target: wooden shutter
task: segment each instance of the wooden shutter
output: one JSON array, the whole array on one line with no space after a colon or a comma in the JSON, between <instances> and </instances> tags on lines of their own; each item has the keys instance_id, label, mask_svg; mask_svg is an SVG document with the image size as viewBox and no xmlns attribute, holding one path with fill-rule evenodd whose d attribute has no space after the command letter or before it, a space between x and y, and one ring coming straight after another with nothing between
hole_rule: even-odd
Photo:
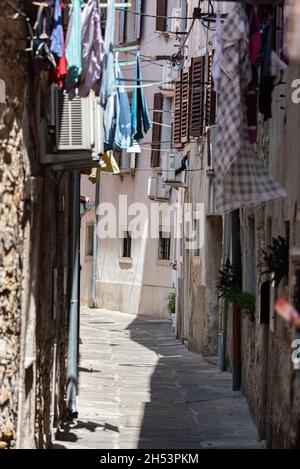
<instances>
[{"instance_id":1,"label":"wooden shutter","mask_svg":"<svg viewBox=\"0 0 300 469\"><path fill-rule=\"evenodd\" d=\"M173 131L173 144L174 148L180 148L182 147L181 136L181 78L177 78L175 84L174 106L174 110Z\"/></svg>"},{"instance_id":2,"label":"wooden shutter","mask_svg":"<svg viewBox=\"0 0 300 469\"><path fill-rule=\"evenodd\" d=\"M159 151L161 147L160 143L161 137L161 130L162 116L162 112L156 112L163 110L163 93L154 93L153 116L152 142L154 142L152 145L151 160L151 167L154 168L159 166L160 158L160 151Z\"/></svg>"},{"instance_id":3,"label":"wooden shutter","mask_svg":"<svg viewBox=\"0 0 300 469\"><path fill-rule=\"evenodd\" d=\"M181 70L181 143L184 144L189 141L189 133L190 121L189 117L190 107L190 77L189 68Z\"/></svg>"},{"instance_id":4,"label":"wooden shutter","mask_svg":"<svg viewBox=\"0 0 300 469\"><path fill-rule=\"evenodd\" d=\"M216 91L214 90L214 86L212 74L212 68L213 54L209 54L207 58L207 80L208 84L206 88L206 101L205 124L207 126L211 126L216 124Z\"/></svg>"},{"instance_id":5,"label":"wooden shutter","mask_svg":"<svg viewBox=\"0 0 300 469\"><path fill-rule=\"evenodd\" d=\"M166 18L161 18L167 16L167 0L157 0L156 3L156 13L157 17L156 22L156 31L162 31L162 32L166 31L167 22Z\"/></svg>"},{"instance_id":6,"label":"wooden shutter","mask_svg":"<svg viewBox=\"0 0 300 469\"><path fill-rule=\"evenodd\" d=\"M204 88L205 66L205 56L193 58L192 59L190 70L191 82L192 82L190 90L191 94L190 105L190 135L194 137L200 137L203 133L204 111L204 94L205 86Z\"/></svg>"}]
</instances>

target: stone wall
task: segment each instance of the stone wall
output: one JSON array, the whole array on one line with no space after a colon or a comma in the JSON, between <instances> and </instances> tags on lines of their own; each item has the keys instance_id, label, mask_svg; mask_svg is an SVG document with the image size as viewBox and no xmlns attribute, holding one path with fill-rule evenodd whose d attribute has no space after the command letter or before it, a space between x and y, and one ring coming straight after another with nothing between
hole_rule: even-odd
<instances>
[{"instance_id":1,"label":"stone wall","mask_svg":"<svg viewBox=\"0 0 300 469\"><path fill-rule=\"evenodd\" d=\"M0 78L6 82L6 102L0 105L0 448L15 448L48 447L51 441L51 428L64 411L65 367L66 349L67 296L68 242L68 213L69 175L46 170L39 165L39 136L37 130L41 113L46 102L45 97L48 92L47 76L38 75L34 69L31 55L25 52L27 31L23 16L13 19L14 10L2 2L0 24Z\"/></svg>"},{"instance_id":2,"label":"stone wall","mask_svg":"<svg viewBox=\"0 0 300 469\"><path fill-rule=\"evenodd\" d=\"M291 98L292 80L300 76L300 68L290 64L284 80L285 84L275 89L273 100L273 118L268 125L260 126L260 142L259 151L266 156L272 173L287 189L289 195L286 199L263 206L253 212L245 211L242 216L243 262L243 278L244 288L248 287L251 268L247 259L247 239L249 215L255 215L255 275L257 303L255 321L250 321L247 317L243 317L241 330L242 344L242 388L248 400L252 414L258 426L260 437L266 440L270 448L297 448L300 443L300 386L299 373L293 369L291 344L295 336L295 330L278 317L271 315L269 324L260 324L260 284L269 277L264 275L261 261L262 253L273 237L281 236L286 237L289 231L290 248L299 246L299 225L297 221L297 208L300 202L298 181L300 169L299 153L297 145L300 120L299 105L293 104ZM282 281L276 292L276 297L289 296L293 303L292 279L293 273L291 265L289 280Z\"/></svg>"},{"instance_id":3,"label":"stone wall","mask_svg":"<svg viewBox=\"0 0 300 469\"><path fill-rule=\"evenodd\" d=\"M16 435L18 404L18 378L20 359L21 302L22 270L22 250L24 203L25 154L23 145L22 122L26 81L29 77L25 61L21 53L15 53L19 47L19 41L16 36L24 37L26 30L22 21L16 21L8 20L13 11L8 7L2 4L0 23L0 78L6 82L6 104L0 104L0 234L0 300L1 304L0 315L0 448L9 447L14 447L16 443Z\"/></svg>"}]
</instances>

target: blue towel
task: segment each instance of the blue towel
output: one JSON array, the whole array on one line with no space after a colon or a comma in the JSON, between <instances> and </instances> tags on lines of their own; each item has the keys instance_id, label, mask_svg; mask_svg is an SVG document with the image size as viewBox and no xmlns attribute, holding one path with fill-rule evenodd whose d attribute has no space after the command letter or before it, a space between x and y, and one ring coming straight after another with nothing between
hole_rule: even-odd
<instances>
[{"instance_id":1,"label":"blue towel","mask_svg":"<svg viewBox=\"0 0 300 469\"><path fill-rule=\"evenodd\" d=\"M68 85L71 87L77 83L82 70L82 56L81 19L81 8L82 0L73 0L71 9L71 13L67 35L66 48L66 55L68 71L68 75L67 79Z\"/></svg>"},{"instance_id":2,"label":"blue towel","mask_svg":"<svg viewBox=\"0 0 300 469\"><path fill-rule=\"evenodd\" d=\"M60 59L63 55L64 41L64 37L62 21L62 17L61 0L55 0L54 19L54 24L52 32L50 38L50 51L54 54Z\"/></svg>"},{"instance_id":3,"label":"blue towel","mask_svg":"<svg viewBox=\"0 0 300 469\"><path fill-rule=\"evenodd\" d=\"M133 91L132 102L132 137L136 140L140 140L144 138L144 134L148 132L151 127L151 124L147 107L146 100L144 94L143 88L139 88L136 86ZM142 84L142 77L140 65L140 55L138 51L136 58L137 61L136 64L135 83L138 85Z\"/></svg>"},{"instance_id":4,"label":"blue towel","mask_svg":"<svg viewBox=\"0 0 300 469\"><path fill-rule=\"evenodd\" d=\"M126 150L132 146L131 116L131 112L127 93L126 89L119 87L115 96L115 109L116 113L115 132L113 146L114 150L120 150L124 149ZM119 85L123 85L123 75L117 62L116 64L116 77Z\"/></svg>"}]
</instances>

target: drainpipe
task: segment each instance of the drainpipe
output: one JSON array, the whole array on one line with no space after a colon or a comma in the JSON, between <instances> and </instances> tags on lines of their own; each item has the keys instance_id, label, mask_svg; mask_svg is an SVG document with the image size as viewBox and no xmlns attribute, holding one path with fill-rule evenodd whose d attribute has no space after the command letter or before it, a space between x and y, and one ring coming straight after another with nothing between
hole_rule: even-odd
<instances>
[{"instance_id":1,"label":"drainpipe","mask_svg":"<svg viewBox=\"0 0 300 469\"><path fill-rule=\"evenodd\" d=\"M240 312L237 307L233 304L232 315L232 342L233 364L233 380L232 387L233 391L238 391L241 387L241 317ZM231 214L232 220L232 262L235 276L239 279L240 285L242 287L242 277L241 254L240 229L240 222L239 211L237 210Z\"/></svg>"},{"instance_id":2,"label":"drainpipe","mask_svg":"<svg viewBox=\"0 0 300 469\"><path fill-rule=\"evenodd\" d=\"M79 301L79 268L80 264L79 253L80 210L80 170L76 170L72 172L71 181L71 254L71 294L68 331L68 356L67 379L67 406L68 412L71 417L76 418L78 414L76 405L77 387L78 350Z\"/></svg>"},{"instance_id":3,"label":"drainpipe","mask_svg":"<svg viewBox=\"0 0 300 469\"><path fill-rule=\"evenodd\" d=\"M219 315L219 335L218 358L218 366L221 371L226 371L226 352L227 330L228 306L228 302L223 299L220 300ZM225 264L227 259L229 259L231 255L230 242L231 244L231 219L230 215L224 215L224 227L223 244L224 248L223 253L223 259L222 263Z\"/></svg>"},{"instance_id":4,"label":"drainpipe","mask_svg":"<svg viewBox=\"0 0 300 469\"><path fill-rule=\"evenodd\" d=\"M100 202L100 178L96 181L95 198L95 211L94 215L93 238L93 250L92 273L92 277L91 300L91 307L94 308L96 307L96 292L97 270L97 266L98 246L97 231L98 217L97 213Z\"/></svg>"}]
</instances>

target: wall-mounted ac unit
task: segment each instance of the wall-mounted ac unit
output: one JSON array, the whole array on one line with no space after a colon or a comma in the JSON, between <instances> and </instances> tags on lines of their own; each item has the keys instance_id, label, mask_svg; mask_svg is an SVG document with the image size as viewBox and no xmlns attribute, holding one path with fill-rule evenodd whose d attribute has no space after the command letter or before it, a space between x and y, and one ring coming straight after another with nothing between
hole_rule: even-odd
<instances>
[{"instance_id":1,"label":"wall-mounted ac unit","mask_svg":"<svg viewBox=\"0 0 300 469\"><path fill-rule=\"evenodd\" d=\"M181 31L181 23L182 11L180 7L178 8L173 8L172 13L171 32L173 33L177 33Z\"/></svg>"},{"instance_id":2,"label":"wall-mounted ac unit","mask_svg":"<svg viewBox=\"0 0 300 469\"><path fill-rule=\"evenodd\" d=\"M41 163L64 168L78 169L96 166L99 164L99 158L103 151L103 112L95 96L91 95L87 98L76 97L70 101L68 94L52 85L51 90L49 116L48 121L42 119L40 130L41 154Z\"/></svg>"},{"instance_id":3,"label":"wall-mounted ac unit","mask_svg":"<svg viewBox=\"0 0 300 469\"><path fill-rule=\"evenodd\" d=\"M164 83L159 86L166 96L172 96L174 92L175 88L175 84L172 82L176 82L175 81L178 76L178 71L175 70L170 63L171 62L165 62L163 66L163 74L162 81L167 83Z\"/></svg>"},{"instance_id":4,"label":"wall-mounted ac unit","mask_svg":"<svg viewBox=\"0 0 300 469\"><path fill-rule=\"evenodd\" d=\"M162 163L163 173L162 178L164 183L168 185L177 185L181 183L180 177L176 176L176 170L180 168L182 163L181 162L181 157L180 153L173 152L175 153L164 152L162 156Z\"/></svg>"},{"instance_id":5,"label":"wall-mounted ac unit","mask_svg":"<svg viewBox=\"0 0 300 469\"><path fill-rule=\"evenodd\" d=\"M148 181L148 198L152 200L159 201L165 201L169 200L170 196L170 187L164 185L163 181L161 176L156 176L154 177L150 177Z\"/></svg>"},{"instance_id":6,"label":"wall-mounted ac unit","mask_svg":"<svg viewBox=\"0 0 300 469\"><path fill-rule=\"evenodd\" d=\"M136 153L130 153L122 150L120 164L120 168L121 172L131 172L135 171L136 167Z\"/></svg>"},{"instance_id":7,"label":"wall-mounted ac unit","mask_svg":"<svg viewBox=\"0 0 300 469\"><path fill-rule=\"evenodd\" d=\"M156 199L157 187L157 177L150 177L148 181L148 198L152 200L154 200Z\"/></svg>"}]
</instances>

